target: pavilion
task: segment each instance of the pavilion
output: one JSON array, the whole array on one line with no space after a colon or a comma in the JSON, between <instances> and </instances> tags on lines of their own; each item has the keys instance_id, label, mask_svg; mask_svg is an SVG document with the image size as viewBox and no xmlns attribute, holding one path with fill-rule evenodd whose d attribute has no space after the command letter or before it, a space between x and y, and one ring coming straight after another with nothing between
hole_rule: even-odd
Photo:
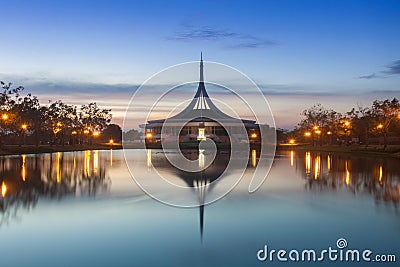
<instances>
[{"instance_id":1,"label":"pavilion","mask_svg":"<svg viewBox=\"0 0 400 267\"><path fill-rule=\"evenodd\" d=\"M243 142L243 140L250 140L250 142L259 142L260 138L259 129L259 125L253 120L237 119L226 114L216 107L210 98L206 89L204 81L203 66L203 60L201 54L200 67L200 78L197 91L190 103L185 109L176 115L166 119L149 120L145 126L145 131L146 143L155 143L160 142L162 137L166 141L176 139L177 135L179 142L186 142L204 140L207 138L214 140L215 142L230 143L230 139L228 133L232 133L231 138L236 142ZM248 136L243 136L243 131L234 129L243 129L244 125ZM227 131L226 127L230 127Z\"/></svg>"}]
</instances>

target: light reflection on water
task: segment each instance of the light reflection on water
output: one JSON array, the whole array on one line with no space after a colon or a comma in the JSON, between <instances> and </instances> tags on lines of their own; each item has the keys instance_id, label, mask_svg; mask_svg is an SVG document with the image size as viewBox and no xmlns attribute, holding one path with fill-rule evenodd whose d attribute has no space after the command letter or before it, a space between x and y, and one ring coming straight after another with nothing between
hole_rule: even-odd
<instances>
[{"instance_id":1,"label":"light reflection on water","mask_svg":"<svg viewBox=\"0 0 400 267\"><path fill-rule=\"evenodd\" d=\"M2 262L7 266L54 266L58 263L68 266L108 266L112 265L149 266L186 266L190 264L196 266L260 266L254 255L265 243L279 248L326 247L340 237L345 236L351 244L387 252L398 253L398 245L400 216L398 210L400 191L400 176L399 159L359 157L327 153L287 151L278 152L269 177L256 194L247 194L248 182L257 165L258 151L251 150L248 168L242 181L228 196L213 204L194 209L180 209L164 205L149 198L135 185L126 168L122 151L91 151L0 157L1 198L0 203L0 227ZM148 150L145 158L139 158L136 150L127 152L128 159L149 175L154 175L153 167L186 185L193 186L201 204L210 192L218 190L218 185L206 187L215 177L209 176L202 180L175 170L167 163L163 154L156 150ZM195 151L188 155L204 163L206 154ZM22 244L30 249L25 251L24 257L18 257L17 253ZM154 257L154 243L158 246L160 258ZM43 240L44 247L38 248L34 240ZM52 226L55 221L60 228L58 232ZM212 167L219 173L222 164ZM60 248L52 246L55 241ZM66 257L72 253L76 258ZM222 160L230 155L221 155ZM282 266L292 266L288 263Z\"/></svg>"}]
</instances>

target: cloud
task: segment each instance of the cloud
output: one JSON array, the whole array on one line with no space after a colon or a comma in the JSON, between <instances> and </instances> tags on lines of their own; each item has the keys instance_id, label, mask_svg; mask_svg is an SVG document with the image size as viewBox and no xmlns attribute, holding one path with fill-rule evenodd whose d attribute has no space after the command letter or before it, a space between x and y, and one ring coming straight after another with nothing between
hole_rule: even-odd
<instances>
[{"instance_id":1,"label":"cloud","mask_svg":"<svg viewBox=\"0 0 400 267\"><path fill-rule=\"evenodd\" d=\"M358 78L361 79L369 79L384 78L388 76L389 75L399 75L400 73L400 60L397 60L391 63L392 64L387 65L385 70L379 72L384 75L379 75L375 73L368 75L359 76Z\"/></svg>"},{"instance_id":2,"label":"cloud","mask_svg":"<svg viewBox=\"0 0 400 267\"><path fill-rule=\"evenodd\" d=\"M228 29L222 29L217 27L207 26L203 26L197 27L190 25L182 25L180 30L176 31L172 36L167 37L167 40L184 41L217 41L223 43L226 48L239 49L246 49L263 48L275 45L277 45L277 43L273 41L246 34L241 33L232 31Z\"/></svg>"},{"instance_id":3,"label":"cloud","mask_svg":"<svg viewBox=\"0 0 400 267\"><path fill-rule=\"evenodd\" d=\"M387 66L387 70L383 71L384 73L389 74L400 74L400 60L397 60L391 63L391 64Z\"/></svg>"},{"instance_id":4,"label":"cloud","mask_svg":"<svg viewBox=\"0 0 400 267\"><path fill-rule=\"evenodd\" d=\"M377 76L376 73L371 73L373 74L360 76L357 78L362 79L372 79L379 78L378 74Z\"/></svg>"}]
</instances>

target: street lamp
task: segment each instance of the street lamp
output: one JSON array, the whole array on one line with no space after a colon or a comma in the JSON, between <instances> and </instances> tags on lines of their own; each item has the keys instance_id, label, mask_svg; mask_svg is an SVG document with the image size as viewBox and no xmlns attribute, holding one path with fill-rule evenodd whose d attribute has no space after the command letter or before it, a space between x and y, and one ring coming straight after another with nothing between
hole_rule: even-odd
<instances>
[{"instance_id":1,"label":"street lamp","mask_svg":"<svg viewBox=\"0 0 400 267\"><path fill-rule=\"evenodd\" d=\"M383 127L384 127L382 123L378 124L377 128L379 129L383 129Z\"/></svg>"},{"instance_id":2,"label":"street lamp","mask_svg":"<svg viewBox=\"0 0 400 267\"><path fill-rule=\"evenodd\" d=\"M2 118L5 122L9 117L9 115L5 113L3 115L2 113Z\"/></svg>"},{"instance_id":3,"label":"street lamp","mask_svg":"<svg viewBox=\"0 0 400 267\"><path fill-rule=\"evenodd\" d=\"M295 139L290 139L289 142L290 145L294 145L295 143Z\"/></svg>"},{"instance_id":4,"label":"street lamp","mask_svg":"<svg viewBox=\"0 0 400 267\"><path fill-rule=\"evenodd\" d=\"M23 131L23 140L24 146L26 143L26 131L28 127L28 125L26 124L22 124L21 127Z\"/></svg>"},{"instance_id":5,"label":"street lamp","mask_svg":"<svg viewBox=\"0 0 400 267\"><path fill-rule=\"evenodd\" d=\"M97 131L95 131L94 133L93 131L93 136L96 137L100 135L101 134Z\"/></svg>"}]
</instances>

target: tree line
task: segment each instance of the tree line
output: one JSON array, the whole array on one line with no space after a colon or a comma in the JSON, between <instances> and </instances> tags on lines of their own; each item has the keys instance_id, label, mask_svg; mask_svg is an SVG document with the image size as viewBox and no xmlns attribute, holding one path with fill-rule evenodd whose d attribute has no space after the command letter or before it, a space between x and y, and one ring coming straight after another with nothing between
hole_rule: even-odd
<instances>
[{"instance_id":1,"label":"tree line","mask_svg":"<svg viewBox=\"0 0 400 267\"><path fill-rule=\"evenodd\" d=\"M102 131L110 124L112 116L111 109L100 109L96 103L83 104L79 109L77 106L67 104L60 100L53 102L49 101L47 105L41 105L38 98L29 93L24 96L20 96L25 87L19 86L14 88L11 83L0 82L0 146L6 144L24 144L28 143L38 145L43 144L58 145L91 143L93 139L101 135Z\"/></svg>"},{"instance_id":2,"label":"tree line","mask_svg":"<svg viewBox=\"0 0 400 267\"><path fill-rule=\"evenodd\" d=\"M301 113L301 120L293 131L288 131L283 134L287 140L298 140L304 142L311 142L315 145L332 144L348 144L356 142L362 144L369 145L371 141L381 140L385 149L390 139L394 139L400 137L400 104L398 98L393 98L392 100L388 99L384 100L375 100L370 107L366 107L360 106L354 107L349 111L344 113L340 113L332 109L326 109L321 104L317 104L305 110Z\"/></svg>"}]
</instances>

